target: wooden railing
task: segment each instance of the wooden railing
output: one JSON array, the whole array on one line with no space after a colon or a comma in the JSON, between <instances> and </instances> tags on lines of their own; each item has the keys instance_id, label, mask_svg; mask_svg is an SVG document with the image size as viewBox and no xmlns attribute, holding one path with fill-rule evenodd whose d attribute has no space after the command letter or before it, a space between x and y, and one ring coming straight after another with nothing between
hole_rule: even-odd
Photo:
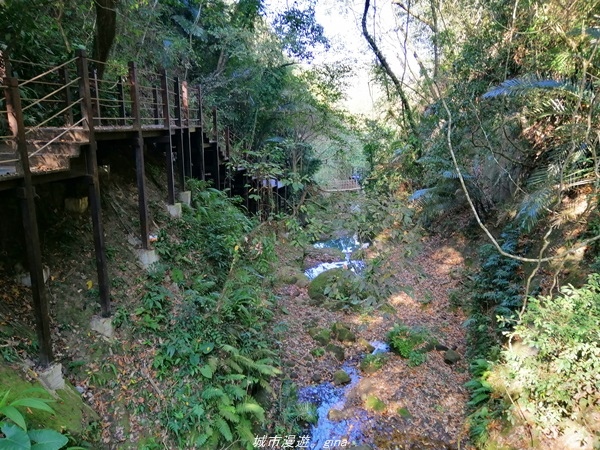
<instances>
[{"instance_id":1,"label":"wooden railing","mask_svg":"<svg viewBox=\"0 0 600 450\"><path fill-rule=\"evenodd\" d=\"M104 78L98 79L99 67L106 63L86 58L85 53L81 52L76 57L54 67L50 67L18 60L4 61L6 72L2 84L5 95L0 107L0 176L9 174L11 166L15 175L22 174L22 159L17 150L18 122L23 123L29 158L44 153L52 145L68 142L84 143L87 137L86 133L92 127L99 133L133 130L171 130L195 128L202 128L209 123L204 118L201 86L193 86L177 77L171 78L165 70L154 72L138 69L134 63L130 63L126 72L103 67ZM208 136L222 144L227 155L230 142L229 134L217 133L217 109L212 109L212 130L206 130ZM92 117L85 117L83 101L87 97L91 103ZM88 78L88 83L84 83L84 78Z\"/></svg>"}]
</instances>

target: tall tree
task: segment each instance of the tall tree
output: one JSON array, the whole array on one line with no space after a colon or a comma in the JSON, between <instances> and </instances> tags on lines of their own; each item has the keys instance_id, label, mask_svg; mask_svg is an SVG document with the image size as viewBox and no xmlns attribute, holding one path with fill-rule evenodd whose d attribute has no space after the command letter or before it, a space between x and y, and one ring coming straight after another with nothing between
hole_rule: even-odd
<instances>
[{"instance_id":1,"label":"tall tree","mask_svg":"<svg viewBox=\"0 0 600 450\"><path fill-rule=\"evenodd\" d=\"M117 12L118 0L94 0L96 15L96 27L93 48L92 58L104 63L108 60L109 54L116 36L117 24ZM105 64L99 64L97 68L98 77L102 79L105 69Z\"/></svg>"},{"instance_id":2,"label":"tall tree","mask_svg":"<svg viewBox=\"0 0 600 450\"><path fill-rule=\"evenodd\" d=\"M365 0L364 9L361 23L363 36L364 36L386 74L392 81L395 87L397 93L401 101L404 115L406 119L410 133L416 146L418 147L418 129L414 117L413 112L404 88L403 84L399 79L392 69L383 53L378 46L375 40L370 34L367 27L367 19L370 7L370 0ZM418 148L416 153L419 153Z\"/></svg>"}]
</instances>

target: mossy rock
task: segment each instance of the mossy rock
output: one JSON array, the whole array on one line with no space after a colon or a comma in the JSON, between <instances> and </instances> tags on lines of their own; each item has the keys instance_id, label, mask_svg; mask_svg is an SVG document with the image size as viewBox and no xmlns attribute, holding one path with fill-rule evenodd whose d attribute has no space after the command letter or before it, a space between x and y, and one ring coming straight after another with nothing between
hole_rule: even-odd
<instances>
[{"instance_id":1,"label":"mossy rock","mask_svg":"<svg viewBox=\"0 0 600 450\"><path fill-rule=\"evenodd\" d=\"M365 405L366 409L379 412L385 410L386 406L384 402L377 397L373 395L369 395L366 399L365 401Z\"/></svg>"},{"instance_id":2,"label":"mossy rock","mask_svg":"<svg viewBox=\"0 0 600 450\"><path fill-rule=\"evenodd\" d=\"M445 363L451 365L457 363L461 358L460 354L453 350L450 349L445 352L443 356L444 360Z\"/></svg>"},{"instance_id":3,"label":"mossy rock","mask_svg":"<svg viewBox=\"0 0 600 450\"><path fill-rule=\"evenodd\" d=\"M299 269L292 267L284 266L277 269L275 277L277 285L293 285L299 283L303 278L307 279L303 272Z\"/></svg>"},{"instance_id":4,"label":"mossy rock","mask_svg":"<svg viewBox=\"0 0 600 450\"><path fill-rule=\"evenodd\" d=\"M343 370L339 370L334 373L333 377L333 381L334 385L338 386L343 385L350 383L351 379L348 373Z\"/></svg>"},{"instance_id":5,"label":"mossy rock","mask_svg":"<svg viewBox=\"0 0 600 450\"><path fill-rule=\"evenodd\" d=\"M333 353L337 360L340 361L344 361L345 357L345 353L343 348L339 346L333 344L329 344L325 347L327 351Z\"/></svg>"},{"instance_id":6,"label":"mossy rock","mask_svg":"<svg viewBox=\"0 0 600 450\"><path fill-rule=\"evenodd\" d=\"M371 354L375 349L375 347L369 342L365 339L364 338L360 338L358 341L358 343L360 346L366 353Z\"/></svg>"},{"instance_id":7,"label":"mossy rock","mask_svg":"<svg viewBox=\"0 0 600 450\"><path fill-rule=\"evenodd\" d=\"M348 325L340 322L337 322L332 325L331 330L332 336L339 341L344 342L356 342L356 336L354 332L350 329Z\"/></svg>"},{"instance_id":8,"label":"mossy rock","mask_svg":"<svg viewBox=\"0 0 600 450\"><path fill-rule=\"evenodd\" d=\"M368 355L364 357L359 366L362 372L367 373L365 374L370 374L374 373L379 370L384 366L387 361L387 355L383 354L379 354L375 355Z\"/></svg>"},{"instance_id":9,"label":"mossy rock","mask_svg":"<svg viewBox=\"0 0 600 450\"><path fill-rule=\"evenodd\" d=\"M344 299L348 298L353 294L359 293L361 298L368 298L368 293L361 291L359 287L359 276L348 270L341 268L336 268L324 272L320 274L311 281L308 287L308 294L311 300L312 306L322 306L331 310L338 310L350 305Z\"/></svg>"},{"instance_id":10,"label":"mossy rock","mask_svg":"<svg viewBox=\"0 0 600 450\"><path fill-rule=\"evenodd\" d=\"M317 260L321 262L333 262L342 260L345 258L345 254L341 250L334 248L329 247L323 248L316 248L312 246L308 246L304 248L304 260L308 259Z\"/></svg>"},{"instance_id":11,"label":"mossy rock","mask_svg":"<svg viewBox=\"0 0 600 450\"><path fill-rule=\"evenodd\" d=\"M300 273L297 278L295 285L301 288L306 288L310 284L310 280L304 273Z\"/></svg>"},{"instance_id":12,"label":"mossy rock","mask_svg":"<svg viewBox=\"0 0 600 450\"><path fill-rule=\"evenodd\" d=\"M331 331L327 329L313 327L308 330L309 335L316 341L320 344L324 346L328 344L331 338Z\"/></svg>"},{"instance_id":13,"label":"mossy rock","mask_svg":"<svg viewBox=\"0 0 600 450\"><path fill-rule=\"evenodd\" d=\"M30 413L26 408L20 408L30 429L47 428L59 431L63 430L75 436L80 436L87 425L98 420L98 416L84 401L81 396L67 381L64 389L55 390L57 398L49 406L54 410L55 414L50 414L46 412L32 409ZM4 363L0 362L0 381L1 379L0 393L10 390L9 402L19 397L23 391L33 388L44 389L39 382L33 383L23 380L18 370L13 369ZM32 397L39 396L45 398L51 398L50 393L46 396L36 393L24 394L24 397Z\"/></svg>"}]
</instances>

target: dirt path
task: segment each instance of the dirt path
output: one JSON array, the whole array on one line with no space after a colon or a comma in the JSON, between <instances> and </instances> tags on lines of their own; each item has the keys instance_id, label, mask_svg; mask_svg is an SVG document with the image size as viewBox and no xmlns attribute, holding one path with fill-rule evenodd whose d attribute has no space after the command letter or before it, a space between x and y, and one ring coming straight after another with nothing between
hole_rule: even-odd
<instances>
[{"instance_id":1,"label":"dirt path","mask_svg":"<svg viewBox=\"0 0 600 450\"><path fill-rule=\"evenodd\" d=\"M457 242L434 237L425 239L418 255L408 259L397 256L402 254L401 248L376 246L370 253L371 257L385 251L387 268L391 273L395 292L387 299L390 307L368 312L349 313L329 311L317 306L310 306L306 287L286 286L280 290L281 307L275 322L286 324L288 330L283 336L282 351L287 374L301 387L332 381L334 373L344 364L357 365L368 351L365 341L385 341L387 332L397 323L424 328L436 336L441 344L456 351L462 358L452 365L444 361L445 349L429 351L425 363L412 368L407 360L394 353L388 353L385 365L372 374L361 373L362 378L349 392L342 417L359 417L364 437L353 444L366 445L374 449L449 449L466 448L465 407L469 395L463 385L469 378L465 354L464 314L450 305L449 295L457 286L457 276L464 264ZM330 342L344 348L344 361L339 361L332 352L315 350L322 346L310 336L308 330L312 327L330 328L332 324L341 322L348 325L356 335L356 342ZM372 396L383 402L376 407L367 403Z\"/></svg>"}]
</instances>

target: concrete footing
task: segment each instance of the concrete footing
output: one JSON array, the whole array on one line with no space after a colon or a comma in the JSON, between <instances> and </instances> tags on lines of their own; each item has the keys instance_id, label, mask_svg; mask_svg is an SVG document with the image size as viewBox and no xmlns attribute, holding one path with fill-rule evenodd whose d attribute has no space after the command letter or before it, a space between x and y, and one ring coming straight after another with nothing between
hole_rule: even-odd
<instances>
[{"instance_id":1,"label":"concrete footing","mask_svg":"<svg viewBox=\"0 0 600 450\"><path fill-rule=\"evenodd\" d=\"M112 318L105 318L98 316L93 316L90 323L90 328L106 338L111 339L114 337L114 330L112 324Z\"/></svg>"},{"instance_id":2,"label":"concrete footing","mask_svg":"<svg viewBox=\"0 0 600 450\"><path fill-rule=\"evenodd\" d=\"M172 218L180 218L182 215L182 204L180 203L176 203L173 205L167 205L167 209Z\"/></svg>"},{"instance_id":3,"label":"concrete footing","mask_svg":"<svg viewBox=\"0 0 600 450\"><path fill-rule=\"evenodd\" d=\"M30 272L20 272L15 276L15 281L23 286L31 288L32 286L31 280L31 276ZM46 283L50 276L50 268L44 264L43 271L44 283Z\"/></svg>"},{"instance_id":4,"label":"concrete footing","mask_svg":"<svg viewBox=\"0 0 600 450\"><path fill-rule=\"evenodd\" d=\"M47 390L52 391L65 388L65 381L62 374L62 365L59 363L52 365L46 369L38 373L40 382Z\"/></svg>"},{"instance_id":5,"label":"concrete footing","mask_svg":"<svg viewBox=\"0 0 600 450\"><path fill-rule=\"evenodd\" d=\"M136 251L139 261L146 270L153 264L159 261L159 257L155 250L136 249Z\"/></svg>"},{"instance_id":6,"label":"concrete footing","mask_svg":"<svg viewBox=\"0 0 600 450\"><path fill-rule=\"evenodd\" d=\"M191 191L183 191L179 193L178 198L179 199L181 203L188 205L186 206L191 206Z\"/></svg>"},{"instance_id":7,"label":"concrete footing","mask_svg":"<svg viewBox=\"0 0 600 450\"><path fill-rule=\"evenodd\" d=\"M65 211L72 212L78 214L83 214L87 211L88 207L88 197L82 197L80 198L65 198Z\"/></svg>"}]
</instances>

